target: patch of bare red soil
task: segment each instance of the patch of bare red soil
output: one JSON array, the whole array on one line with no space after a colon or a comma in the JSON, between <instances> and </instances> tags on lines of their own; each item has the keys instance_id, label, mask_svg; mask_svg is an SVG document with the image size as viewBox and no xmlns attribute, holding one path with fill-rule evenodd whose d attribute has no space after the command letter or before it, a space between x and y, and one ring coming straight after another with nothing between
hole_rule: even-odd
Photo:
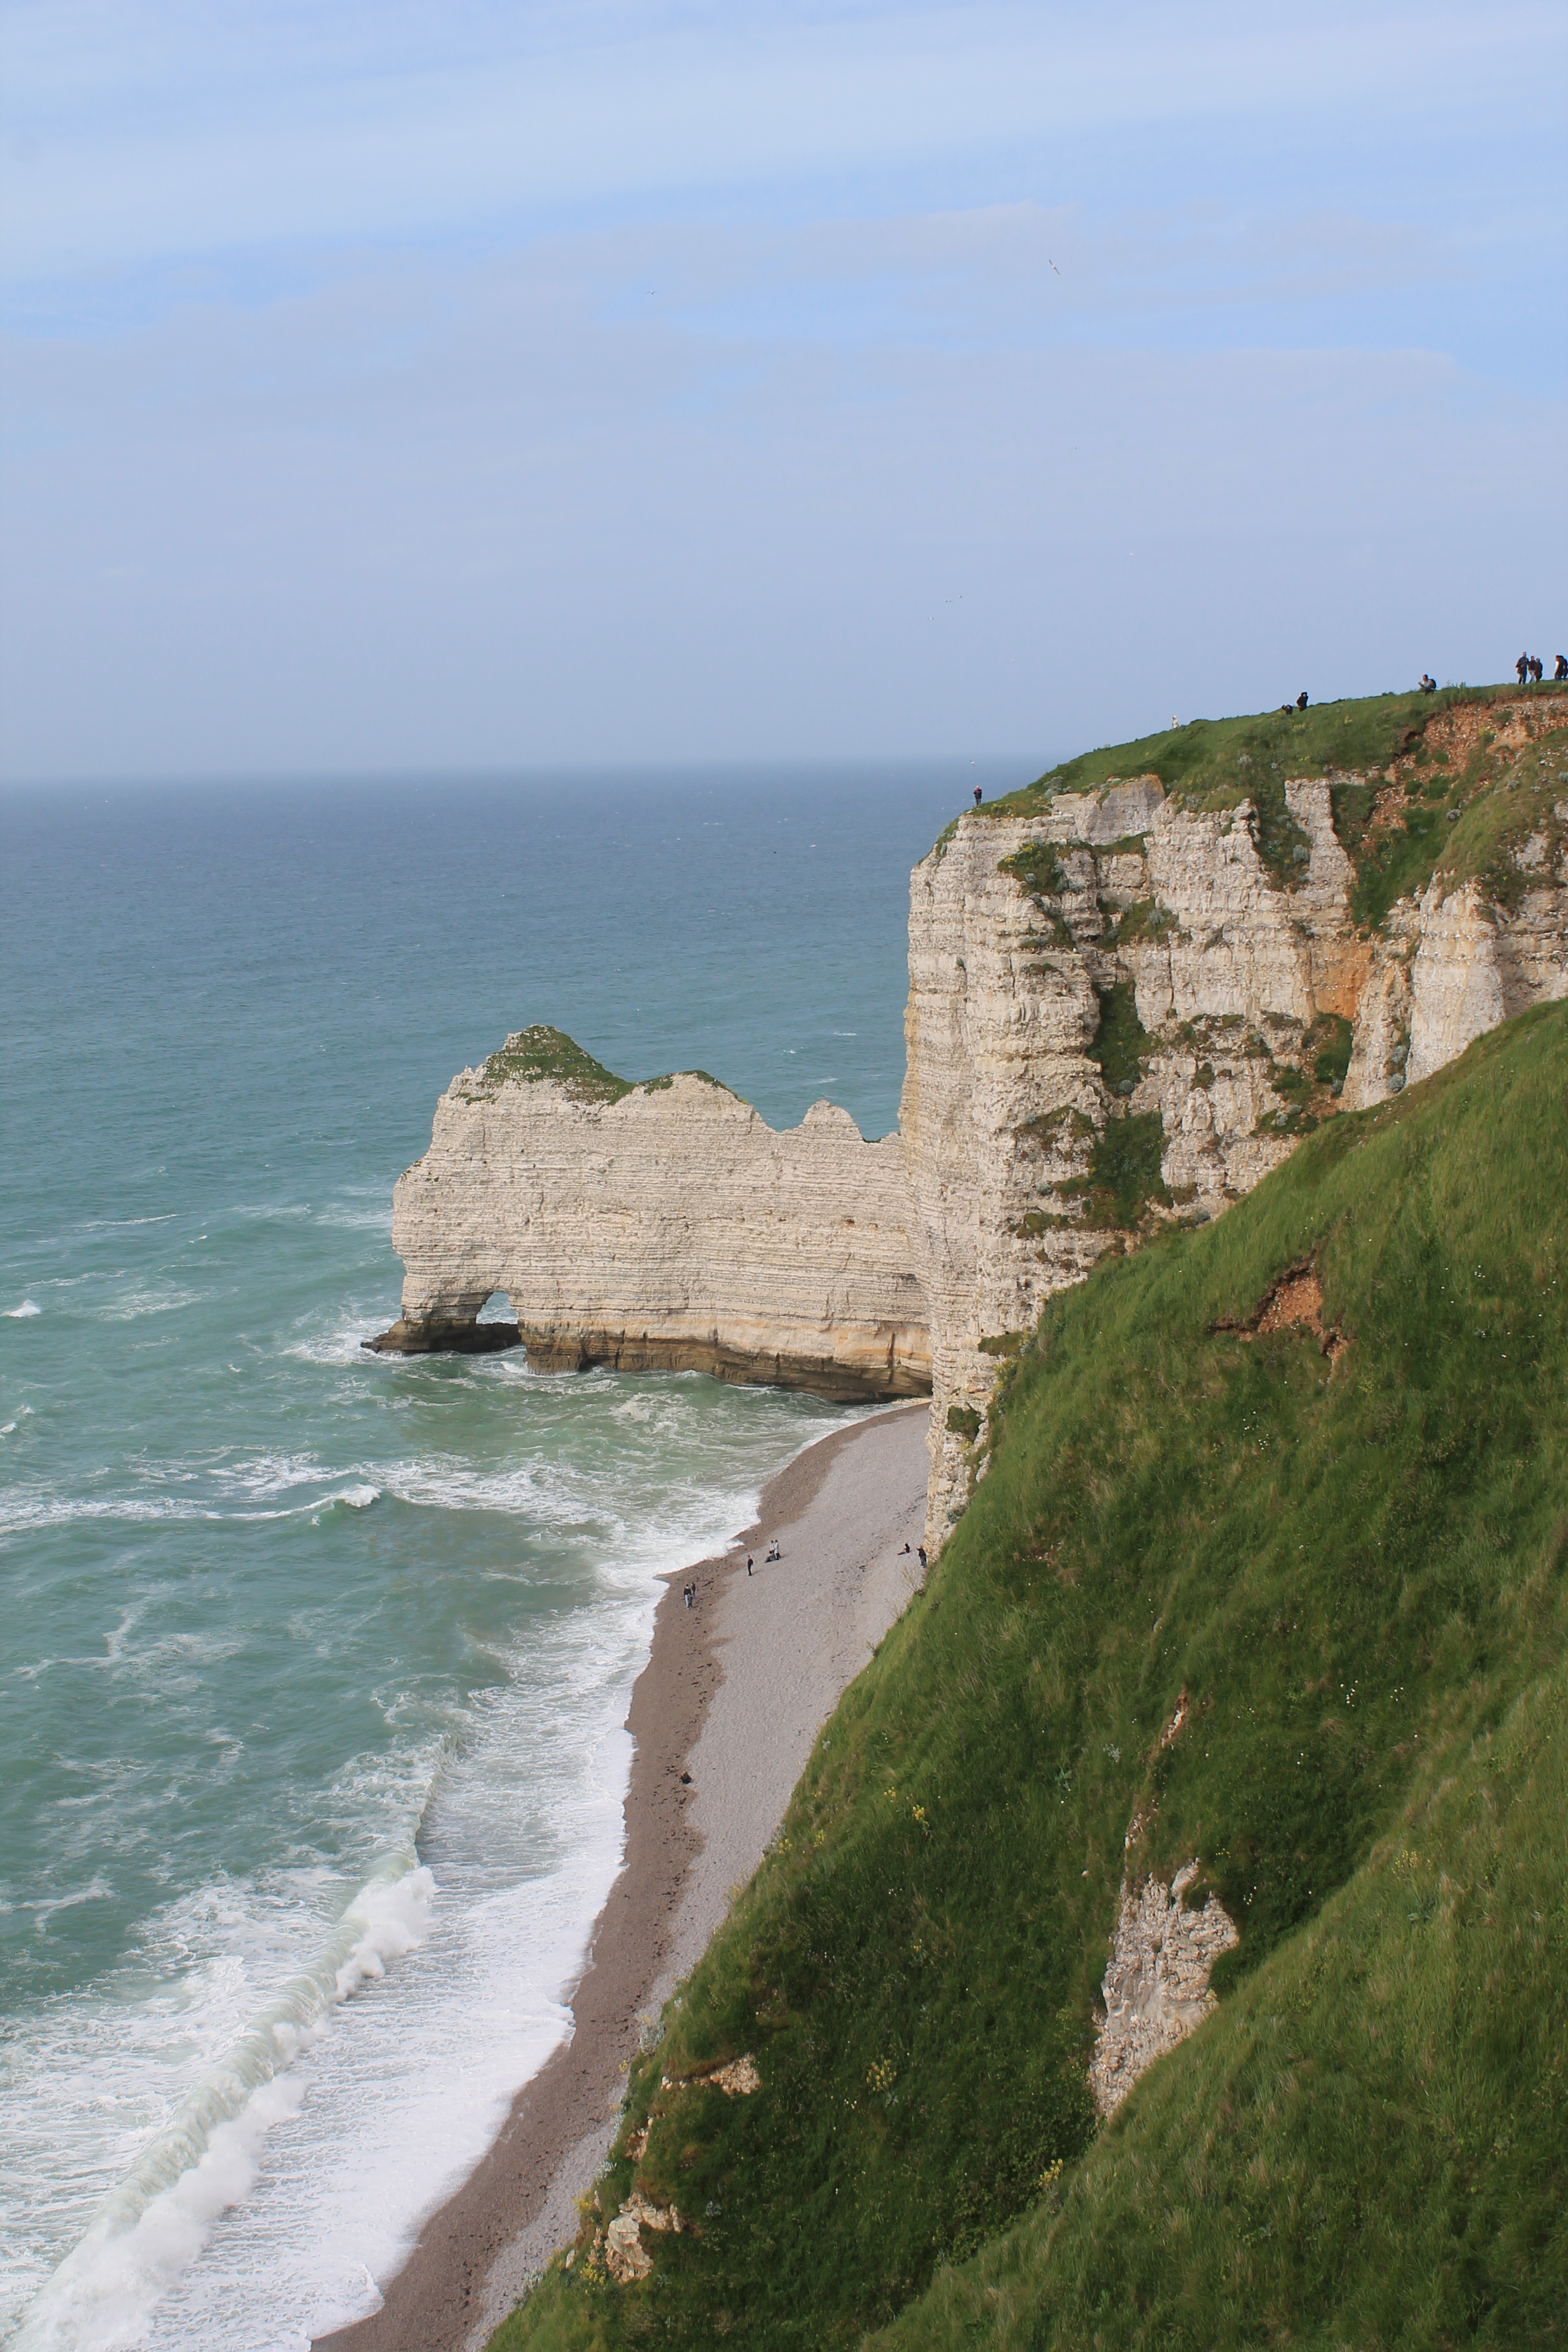
<instances>
[{"instance_id":1,"label":"patch of bare red soil","mask_svg":"<svg viewBox=\"0 0 1568 2352\"><path fill-rule=\"evenodd\" d=\"M1323 1325L1323 1292L1313 1259L1307 1259L1285 1270L1247 1318L1222 1318L1210 1327L1211 1334L1230 1332L1244 1342L1287 1328L1306 1328L1319 1339L1321 1354L1332 1365L1349 1343L1337 1327Z\"/></svg>"}]
</instances>

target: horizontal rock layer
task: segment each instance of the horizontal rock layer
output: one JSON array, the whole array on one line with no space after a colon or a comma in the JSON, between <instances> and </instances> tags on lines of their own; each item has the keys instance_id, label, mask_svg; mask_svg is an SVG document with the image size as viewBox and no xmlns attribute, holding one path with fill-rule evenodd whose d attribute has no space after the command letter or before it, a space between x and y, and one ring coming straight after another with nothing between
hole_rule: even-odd
<instances>
[{"instance_id":1,"label":"horizontal rock layer","mask_svg":"<svg viewBox=\"0 0 1568 2352\"><path fill-rule=\"evenodd\" d=\"M426 1333L486 1332L473 1318L495 1292L508 1297L531 1361L548 1370L605 1364L626 1371L697 1370L724 1378L803 1387L840 1401L919 1396L930 1391L928 1322L899 1137L868 1144L846 1113L822 1102L795 1129L777 1133L728 1089L691 1074L597 1098L574 1078L507 1075L505 1054L493 1066L459 1075L438 1103L430 1149L396 1185L392 1239L405 1265L401 1323L378 1344L410 1349Z\"/></svg>"},{"instance_id":2,"label":"horizontal rock layer","mask_svg":"<svg viewBox=\"0 0 1568 2352\"><path fill-rule=\"evenodd\" d=\"M1262 1178L1322 1116L1378 1101L1444 1065L1485 1029L1531 1003L1568 993L1568 802L1518 851L1506 908L1473 882L1403 899L1374 933L1352 919L1355 870L1334 829L1335 777L1284 783L1293 835L1285 884L1261 856L1253 806L1185 811L1150 775L1048 800L1033 814L967 811L911 876L906 1075L898 1133L873 1144L826 1102L780 1133L721 1086L695 1074L627 1087L552 1031L523 1032L480 1070L461 1073L438 1103L430 1149L396 1186L393 1239L406 1266L401 1320L378 1346L507 1345L473 1319L494 1292L506 1295L531 1361L544 1369L684 1370L804 1387L843 1401L932 1393L927 1544L937 1550L987 1463L985 1416L1000 1371L1048 1297L1156 1220L1209 1218ZM1550 714L1491 707L1490 725L1526 742ZM1135 1197L1114 1170L1136 1146L1149 1166Z\"/></svg>"}]
</instances>

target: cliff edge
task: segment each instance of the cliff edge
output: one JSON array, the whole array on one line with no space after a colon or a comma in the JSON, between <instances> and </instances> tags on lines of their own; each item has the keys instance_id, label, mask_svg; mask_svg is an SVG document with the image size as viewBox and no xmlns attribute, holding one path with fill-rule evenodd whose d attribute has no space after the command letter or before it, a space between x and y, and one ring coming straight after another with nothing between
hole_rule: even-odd
<instances>
[{"instance_id":1,"label":"cliff edge","mask_svg":"<svg viewBox=\"0 0 1568 2352\"><path fill-rule=\"evenodd\" d=\"M843 1400L932 1393L927 1545L936 1552L987 1466L989 1405L1047 1297L1165 1225L1215 1217L1338 1111L1378 1102L1440 1067L1507 1016L1568 992L1568 694L1549 687L1368 700L1186 727L1068 763L1006 800L963 814L911 875L906 1076L897 1134L868 1144L845 1113L821 1102L784 1133L702 1073L633 1084L616 1077L554 1030L525 1030L440 1098L430 1150L396 1187L393 1240L406 1267L401 1322L372 1346L418 1348L521 1339L542 1368L685 1369L801 1386ZM510 1297L516 1329L475 1321L495 1291Z\"/></svg>"}]
</instances>

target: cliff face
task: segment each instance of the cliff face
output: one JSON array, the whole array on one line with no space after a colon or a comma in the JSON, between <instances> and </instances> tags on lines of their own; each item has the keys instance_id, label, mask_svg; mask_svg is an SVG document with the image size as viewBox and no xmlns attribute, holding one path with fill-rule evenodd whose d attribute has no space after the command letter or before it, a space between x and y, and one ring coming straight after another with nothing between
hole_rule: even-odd
<instances>
[{"instance_id":1,"label":"cliff face","mask_svg":"<svg viewBox=\"0 0 1568 2352\"><path fill-rule=\"evenodd\" d=\"M900 1118L922 1251L933 1371L928 1543L938 1549L986 1465L985 1413L1010 1352L1049 1296L1163 1221L1204 1222L1251 1188L1326 1116L1376 1102L1449 1062L1478 1035L1533 1003L1568 994L1568 798L1509 847L1506 772L1464 815L1502 835L1487 886L1437 875L1373 927L1354 918L1358 869L1334 829L1336 795L1406 799L1405 778L1388 773L1283 780L1282 801L1292 840L1281 874L1264 860L1257 806L1243 797L1226 810L1183 809L1152 775L1050 797L1027 815L968 812L912 876L907 1074ZM1502 716L1501 755L1536 747L1563 710L1537 704ZM1530 773L1568 776L1568 757Z\"/></svg>"},{"instance_id":2,"label":"cliff face","mask_svg":"<svg viewBox=\"0 0 1568 2352\"><path fill-rule=\"evenodd\" d=\"M406 1265L402 1321L383 1345L472 1344L474 1315L494 1290L508 1294L531 1359L544 1367L692 1368L857 1398L932 1392L928 1544L937 1549L987 1464L985 1417L998 1378L1048 1296L1166 1221L1202 1222L1244 1193L1335 1109L1370 1105L1443 1066L1486 1029L1533 1003L1568 993L1568 797L1563 699L1450 706L1384 767L1289 778L1247 796L1251 752L1207 801L1144 774L1078 791L1043 786L963 816L911 875L907 1063L899 1134L868 1145L845 1113L818 1103L796 1129L776 1134L729 1091L697 1075L628 1087L552 1032L526 1032L442 1097L430 1150L396 1188L393 1239ZM1365 896L1394 854L1425 866L1420 883L1373 920ZM1445 805L1430 807L1432 756Z\"/></svg>"},{"instance_id":3,"label":"cliff face","mask_svg":"<svg viewBox=\"0 0 1568 2352\"><path fill-rule=\"evenodd\" d=\"M401 1323L378 1344L396 1349L457 1342L493 1292L508 1296L531 1362L550 1370L605 1363L625 1370L695 1369L730 1378L801 1386L842 1401L919 1395L930 1390L927 1320L898 1136L867 1144L846 1112L819 1102L796 1129L778 1134L726 1088L695 1074L626 1087L549 1031L516 1037L481 1070L462 1072L437 1104L430 1150L397 1183L392 1240L405 1265Z\"/></svg>"}]
</instances>

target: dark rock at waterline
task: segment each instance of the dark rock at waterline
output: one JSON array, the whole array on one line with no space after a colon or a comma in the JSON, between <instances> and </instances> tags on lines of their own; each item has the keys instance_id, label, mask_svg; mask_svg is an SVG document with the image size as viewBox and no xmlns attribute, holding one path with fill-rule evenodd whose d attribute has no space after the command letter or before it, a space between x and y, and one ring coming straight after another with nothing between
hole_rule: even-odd
<instances>
[{"instance_id":1,"label":"dark rock at waterline","mask_svg":"<svg viewBox=\"0 0 1568 2352\"><path fill-rule=\"evenodd\" d=\"M521 1345L521 1337L518 1325L510 1322L463 1320L409 1323L401 1318L386 1330L361 1342L362 1348L372 1352L410 1354L447 1352L466 1353L488 1353Z\"/></svg>"}]
</instances>

